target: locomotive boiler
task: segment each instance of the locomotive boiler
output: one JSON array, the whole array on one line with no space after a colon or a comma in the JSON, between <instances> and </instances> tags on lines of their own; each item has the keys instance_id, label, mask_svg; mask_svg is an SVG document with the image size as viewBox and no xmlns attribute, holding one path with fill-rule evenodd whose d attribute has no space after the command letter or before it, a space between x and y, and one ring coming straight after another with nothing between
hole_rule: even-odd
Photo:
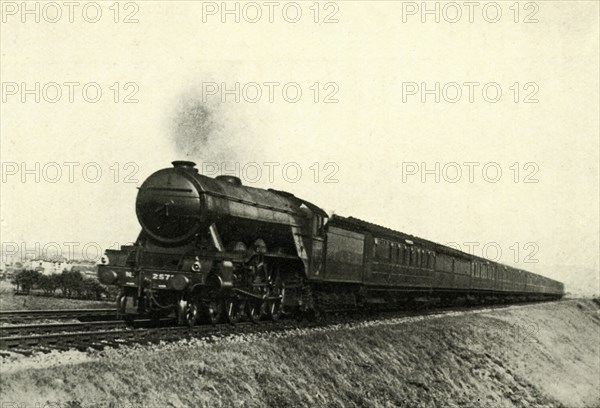
<instances>
[{"instance_id":1,"label":"locomotive boiler","mask_svg":"<svg viewBox=\"0 0 600 408\"><path fill-rule=\"evenodd\" d=\"M127 316L134 307L136 313L157 318L175 315L180 324L194 325L202 320L212 323L224 320L234 323L244 317L255 322L263 318L277 320L284 313L315 313L366 308L393 308L420 301L451 302L458 298L476 301L509 301L555 299L565 294L562 283L528 272L483 259L439 244L351 217L329 216L321 208L288 192L244 186L238 177L222 176L212 178L199 174L192 161L174 161L173 167L160 170L148 177L140 187L136 201L136 214L142 229L134 245L106 251L98 268L99 279L103 284L119 286L120 292L116 301L119 314Z\"/></svg>"}]
</instances>

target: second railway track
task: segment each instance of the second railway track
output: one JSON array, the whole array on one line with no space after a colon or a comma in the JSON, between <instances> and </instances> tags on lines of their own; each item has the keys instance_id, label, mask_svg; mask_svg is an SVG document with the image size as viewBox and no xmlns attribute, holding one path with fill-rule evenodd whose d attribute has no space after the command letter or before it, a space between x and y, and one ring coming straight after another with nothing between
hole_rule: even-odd
<instances>
[{"instance_id":1,"label":"second railway track","mask_svg":"<svg viewBox=\"0 0 600 408\"><path fill-rule=\"evenodd\" d=\"M90 320L111 320L117 318L115 309L70 309L58 310L54 310L8 310L0 311L0 323L12 323L37 320L63 320L67 319Z\"/></svg>"},{"instance_id":2,"label":"second railway track","mask_svg":"<svg viewBox=\"0 0 600 408\"><path fill-rule=\"evenodd\" d=\"M13 351L24 353L38 351L49 351L53 349L64 350L73 348L81 350L91 349L101 349L105 347L117 347L130 344L141 343L156 343L162 341L174 341L189 338L204 338L214 336L222 336L235 333L242 334L254 333L263 331L284 330L298 327L298 322L291 320L285 320L280 322L264 322L258 325L248 322L240 323L235 326L227 324L207 325L192 327L172 326L155 328L116 328L109 330L78 331L65 333L35 334L9 336L1 335L0 340L0 350Z\"/></svg>"},{"instance_id":3,"label":"second railway track","mask_svg":"<svg viewBox=\"0 0 600 408\"><path fill-rule=\"evenodd\" d=\"M81 322L71 323L28 324L10 325L0 326L0 338L3 338L11 336L34 335L49 334L65 332L80 332L111 328L125 328L125 322L114 320L109 320L107 321Z\"/></svg>"}]
</instances>

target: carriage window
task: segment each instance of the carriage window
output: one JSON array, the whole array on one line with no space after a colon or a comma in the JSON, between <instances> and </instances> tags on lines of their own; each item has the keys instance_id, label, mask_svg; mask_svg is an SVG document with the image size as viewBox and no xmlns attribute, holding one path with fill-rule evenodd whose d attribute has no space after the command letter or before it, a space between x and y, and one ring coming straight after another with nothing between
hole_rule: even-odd
<instances>
[{"instance_id":1,"label":"carriage window","mask_svg":"<svg viewBox=\"0 0 600 408\"><path fill-rule=\"evenodd\" d=\"M378 243L376 251L376 259L383 261L389 259L389 250L388 245L390 244L386 241L380 240Z\"/></svg>"}]
</instances>

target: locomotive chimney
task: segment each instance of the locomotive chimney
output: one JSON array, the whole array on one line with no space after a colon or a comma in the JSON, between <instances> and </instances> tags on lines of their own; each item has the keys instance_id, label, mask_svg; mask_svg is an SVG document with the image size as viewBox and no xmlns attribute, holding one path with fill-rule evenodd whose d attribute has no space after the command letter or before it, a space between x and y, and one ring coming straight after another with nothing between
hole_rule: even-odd
<instances>
[{"instance_id":1,"label":"locomotive chimney","mask_svg":"<svg viewBox=\"0 0 600 408\"><path fill-rule=\"evenodd\" d=\"M175 168L180 168L190 170L194 170L198 171L195 168L196 163L195 163L191 161L185 161L179 160L177 161L173 161L172 164Z\"/></svg>"}]
</instances>

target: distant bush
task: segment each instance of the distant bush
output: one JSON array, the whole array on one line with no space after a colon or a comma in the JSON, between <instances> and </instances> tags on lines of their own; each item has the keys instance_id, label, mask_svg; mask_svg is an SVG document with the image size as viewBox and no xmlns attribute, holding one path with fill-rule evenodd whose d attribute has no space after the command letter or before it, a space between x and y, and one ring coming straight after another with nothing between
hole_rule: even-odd
<instances>
[{"instance_id":1,"label":"distant bush","mask_svg":"<svg viewBox=\"0 0 600 408\"><path fill-rule=\"evenodd\" d=\"M62 297L68 298L89 299L101 300L103 298L112 298L116 296L105 286L101 284L94 278L86 277L78 270L64 271L59 274L44 275L37 271L28 270L24 270L13 275L12 282L16 287L17 293L25 294L29 294L32 289L36 288L43 291L44 295L49 296L54 296L59 289Z\"/></svg>"},{"instance_id":2,"label":"distant bush","mask_svg":"<svg viewBox=\"0 0 600 408\"><path fill-rule=\"evenodd\" d=\"M59 282L59 286L62 293L64 297L70 298L76 296L80 290L83 280L83 276L80 272L75 270L68 271L64 270L60 275Z\"/></svg>"},{"instance_id":3,"label":"distant bush","mask_svg":"<svg viewBox=\"0 0 600 408\"><path fill-rule=\"evenodd\" d=\"M96 280L93 278L83 276L82 272L78 270L72 270L70 271L63 271L60 276L60 285L63 296L73 298L95 299L99 300L102 298L103 294L106 295L107 289Z\"/></svg>"},{"instance_id":4,"label":"distant bush","mask_svg":"<svg viewBox=\"0 0 600 408\"><path fill-rule=\"evenodd\" d=\"M49 275L41 275L38 280L37 287L43 291L45 295L50 296L54 295L58 287L59 289L61 276L58 274L53 274Z\"/></svg>"},{"instance_id":5,"label":"distant bush","mask_svg":"<svg viewBox=\"0 0 600 408\"><path fill-rule=\"evenodd\" d=\"M38 283L41 276L42 276L39 271L29 270L22 270L13 275L11 282L16 286L16 292L18 293L29 294L30 290Z\"/></svg>"}]
</instances>

